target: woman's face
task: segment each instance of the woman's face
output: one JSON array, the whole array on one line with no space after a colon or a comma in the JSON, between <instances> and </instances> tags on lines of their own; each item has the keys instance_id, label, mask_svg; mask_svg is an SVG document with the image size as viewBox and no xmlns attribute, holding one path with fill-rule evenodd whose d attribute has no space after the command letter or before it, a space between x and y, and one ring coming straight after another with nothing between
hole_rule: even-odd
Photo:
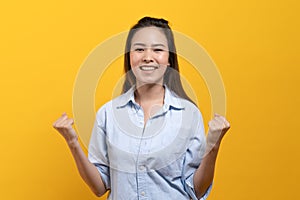
<instances>
[{"instance_id":1,"label":"woman's face","mask_svg":"<svg viewBox=\"0 0 300 200\"><path fill-rule=\"evenodd\" d=\"M131 67L136 78L137 86L141 86L144 84L163 84L163 79L166 69L169 64L168 60L169 56L169 52L167 39L164 33L159 28L155 27L145 27L137 31L133 37L131 43L130 57L130 61Z\"/></svg>"}]
</instances>

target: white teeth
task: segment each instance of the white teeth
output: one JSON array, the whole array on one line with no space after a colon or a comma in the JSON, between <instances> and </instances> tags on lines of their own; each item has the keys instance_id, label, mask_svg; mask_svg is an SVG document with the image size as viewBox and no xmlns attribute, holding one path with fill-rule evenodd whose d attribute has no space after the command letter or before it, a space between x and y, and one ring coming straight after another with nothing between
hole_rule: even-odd
<instances>
[{"instance_id":1,"label":"white teeth","mask_svg":"<svg viewBox=\"0 0 300 200\"><path fill-rule=\"evenodd\" d=\"M140 66L140 69L144 71L151 71L156 69L159 67L153 66Z\"/></svg>"}]
</instances>

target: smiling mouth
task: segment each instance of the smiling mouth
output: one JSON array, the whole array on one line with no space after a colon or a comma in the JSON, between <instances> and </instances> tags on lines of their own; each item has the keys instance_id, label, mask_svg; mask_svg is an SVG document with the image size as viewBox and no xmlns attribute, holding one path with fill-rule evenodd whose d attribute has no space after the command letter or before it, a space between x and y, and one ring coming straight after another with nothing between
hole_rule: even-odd
<instances>
[{"instance_id":1,"label":"smiling mouth","mask_svg":"<svg viewBox=\"0 0 300 200\"><path fill-rule=\"evenodd\" d=\"M139 67L141 69L139 70L146 71L152 71L159 68L157 67L159 66L153 66L143 65Z\"/></svg>"}]
</instances>

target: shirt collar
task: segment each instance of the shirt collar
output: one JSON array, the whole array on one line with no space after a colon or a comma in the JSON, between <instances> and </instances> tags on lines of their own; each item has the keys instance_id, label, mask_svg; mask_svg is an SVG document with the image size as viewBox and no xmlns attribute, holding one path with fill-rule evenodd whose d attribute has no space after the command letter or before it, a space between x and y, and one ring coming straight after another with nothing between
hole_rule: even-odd
<instances>
[{"instance_id":1,"label":"shirt collar","mask_svg":"<svg viewBox=\"0 0 300 200\"><path fill-rule=\"evenodd\" d=\"M182 102L182 98L180 97L172 91L165 85L164 84L165 89L164 104L164 109L168 110L171 109L181 110L184 109L184 106ZM122 108L129 104L137 104L135 101L134 97L135 85L134 85L125 93L119 96L119 97L115 99L117 107L118 108Z\"/></svg>"}]
</instances>

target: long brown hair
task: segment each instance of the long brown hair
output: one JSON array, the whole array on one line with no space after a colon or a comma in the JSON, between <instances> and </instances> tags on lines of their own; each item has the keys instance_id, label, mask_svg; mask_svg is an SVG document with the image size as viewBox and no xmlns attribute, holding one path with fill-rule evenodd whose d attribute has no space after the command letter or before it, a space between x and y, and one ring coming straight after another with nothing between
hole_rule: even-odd
<instances>
[{"instance_id":1,"label":"long brown hair","mask_svg":"<svg viewBox=\"0 0 300 200\"><path fill-rule=\"evenodd\" d=\"M131 42L133 37L136 32L142 28L149 27L157 27L161 29L167 38L169 51L169 67L167 67L163 80L165 85L172 91L180 97L190 101L194 103L188 96L184 90L181 81L179 73L179 68L176 50L173 33L169 25L167 20L149 17L144 17L138 21L138 23L133 26L130 30L127 37L125 49L124 68L126 74L126 78L124 83L122 92L124 93L128 91L136 82L135 77L131 69L130 62L130 56Z\"/></svg>"}]
</instances>

